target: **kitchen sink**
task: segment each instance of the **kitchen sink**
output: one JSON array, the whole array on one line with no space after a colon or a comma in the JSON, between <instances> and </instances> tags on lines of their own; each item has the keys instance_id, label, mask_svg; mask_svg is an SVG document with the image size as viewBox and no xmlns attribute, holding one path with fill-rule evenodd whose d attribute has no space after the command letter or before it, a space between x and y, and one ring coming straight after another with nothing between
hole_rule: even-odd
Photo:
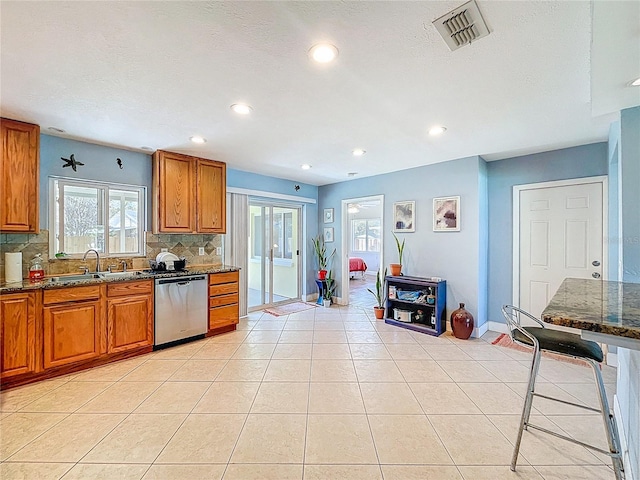
<instances>
[{"instance_id":1,"label":"kitchen sink","mask_svg":"<svg viewBox=\"0 0 640 480\"><path fill-rule=\"evenodd\" d=\"M82 274L73 275L55 276L48 279L49 283L59 284L86 280L103 279L105 280L110 279L126 279L138 276L143 273L139 271L133 271L129 272L106 272Z\"/></svg>"},{"instance_id":2,"label":"kitchen sink","mask_svg":"<svg viewBox=\"0 0 640 480\"><path fill-rule=\"evenodd\" d=\"M57 276L51 277L47 280L51 283L62 283L80 281L85 280L89 280L102 278L101 275L103 274L95 273L89 273L87 274L69 275L61 276Z\"/></svg>"},{"instance_id":3,"label":"kitchen sink","mask_svg":"<svg viewBox=\"0 0 640 480\"><path fill-rule=\"evenodd\" d=\"M138 276L143 273L139 271L132 271L130 272L104 272L99 274L100 278L109 279L126 279Z\"/></svg>"}]
</instances>

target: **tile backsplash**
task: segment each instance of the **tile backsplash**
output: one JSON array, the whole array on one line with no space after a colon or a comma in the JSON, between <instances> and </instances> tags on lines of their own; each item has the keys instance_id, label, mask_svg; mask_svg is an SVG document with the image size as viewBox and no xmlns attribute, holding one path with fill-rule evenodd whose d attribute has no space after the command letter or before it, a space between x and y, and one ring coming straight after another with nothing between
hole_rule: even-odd
<instances>
[{"instance_id":1,"label":"tile backsplash","mask_svg":"<svg viewBox=\"0 0 640 480\"><path fill-rule=\"evenodd\" d=\"M121 270L121 261L126 261L128 269L143 269L149 267L148 260L153 259L165 248L179 257L184 257L187 262L187 266L200 264L223 264L223 256L215 253L218 247L223 248L223 235L207 234L153 234L146 231L146 257L117 257L101 258L101 271L107 270L108 265L117 265L117 270ZM94 271L95 265L95 258L92 254L85 263L80 259L67 259L61 260L49 257L49 230L41 230L39 234L0 234L0 282L4 282L5 274L5 252L22 252L23 278L28 278L28 271L31 259L38 253L42 255L46 275L52 275L70 273L76 273L85 265ZM205 255L198 255L199 247L204 247Z\"/></svg>"}]
</instances>

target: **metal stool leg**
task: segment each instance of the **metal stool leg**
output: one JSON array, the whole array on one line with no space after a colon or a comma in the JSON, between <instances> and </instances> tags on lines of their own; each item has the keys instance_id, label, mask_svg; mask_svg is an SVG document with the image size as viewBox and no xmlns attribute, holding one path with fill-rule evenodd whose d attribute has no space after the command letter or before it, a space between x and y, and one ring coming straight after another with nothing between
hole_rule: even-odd
<instances>
[{"instance_id":1,"label":"metal stool leg","mask_svg":"<svg viewBox=\"0 0 640 480\"><path fill-rule=\"evenodd\" d=\"M532 361L529 380L519 428L510 467L511 471L515 471L517 460L522 439L523 432L526 428L527 424L529 420L533 401L533 397L535 389L535 384L540 362L541 353L538 345L536 344Z\"/></svg>"},{"instance_id":2,"label":"metal stool leg","mask_svg":"<svg viewBox=\"0 0 640 480\"><path fill-rule=\"evenodd\" d=\"M615 474L616 480L623 480L625 475L623 466L622 455L619 436L615 419L610 410L601 373L599 364L589 359L589 363L593 370L599 396L600 406L609 448L612 455L612 461Z\"/></svg>"}]
</instances>

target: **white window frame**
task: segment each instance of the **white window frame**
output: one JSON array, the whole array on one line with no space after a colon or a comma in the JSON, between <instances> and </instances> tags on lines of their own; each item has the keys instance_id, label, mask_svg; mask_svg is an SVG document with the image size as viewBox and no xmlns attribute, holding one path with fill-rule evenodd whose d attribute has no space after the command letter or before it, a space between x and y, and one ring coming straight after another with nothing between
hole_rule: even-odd
<instances>
[{"instance_id":1,"label":"white window frame","mask_svg":"<svg viewBox=\"0 0 640 480\"><path fill-rule=\"evenodd\" d=\"M138 232L138 252L112 253L108 250L108 241L105 241L105 251L99 253L102 258L119 257L136 257L145 256L146 252L145 234L147 213L146 190L144 186L104 182L86 179L79 179L55 176L49 176L49 247L50 259L55 259L55 254L59 252L57 235L64 230L64 225L56 225L56 211L61 208L58 199L60 191L60 185L68 185L89 188L101 189L104 197L102 202L103 208L107 210L102 212L104 219L108 223L108 201L110 189L137 192L140 209L137 228ZM82 258L83 254L78 253L69 255L70 258ZM104 234L106 240L108 237L108 224L106 224ZM64 217L60 215L61 222Z\"/></svg>"},{"instance_id":2,"label":"white window frame","mask_svg":"<svg viewBox=\"0 0 640 480\"><path fill-rule=\"evenodd\" d=\"M357 250L353 248L355 241L355 222L360 221L365 221L365 245L369 245L368 244L369 233L368 235L369 227L369 221L378 221L382 223L380 218L373 218L357 218L351 219L351 240L350 238L351 246L351 252L356 253L368 253L379 254L381 251L367 250Z\"/></svg>"}]
</instances>

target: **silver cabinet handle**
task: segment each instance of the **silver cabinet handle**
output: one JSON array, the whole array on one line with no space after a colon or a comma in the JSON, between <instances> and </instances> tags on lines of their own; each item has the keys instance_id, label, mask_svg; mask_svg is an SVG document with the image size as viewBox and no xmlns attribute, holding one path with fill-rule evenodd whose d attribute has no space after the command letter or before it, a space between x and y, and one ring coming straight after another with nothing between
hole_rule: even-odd
<instances>
[{"instance_id":1,"label":"silver cabinet handle","mask_svg":"<svg viewBox=\"0 0 640 480\"><path fill-rule=\"evenodd\" d=\"M593 278L597 278L596 279L601 277L600 273L596 272L593 272L592 275Z\"/></svg>"},{"instance_id":2,"label":"silver cabinet handle","mask_svg":"<svg viewBox=\"0 0 640 480\"><path fill-rule=\"evenodd\" d=\"M600 266L600 262L596 260L592 262L592 264L595 268L596 267Z\"/></svg>"}]
</instances>

